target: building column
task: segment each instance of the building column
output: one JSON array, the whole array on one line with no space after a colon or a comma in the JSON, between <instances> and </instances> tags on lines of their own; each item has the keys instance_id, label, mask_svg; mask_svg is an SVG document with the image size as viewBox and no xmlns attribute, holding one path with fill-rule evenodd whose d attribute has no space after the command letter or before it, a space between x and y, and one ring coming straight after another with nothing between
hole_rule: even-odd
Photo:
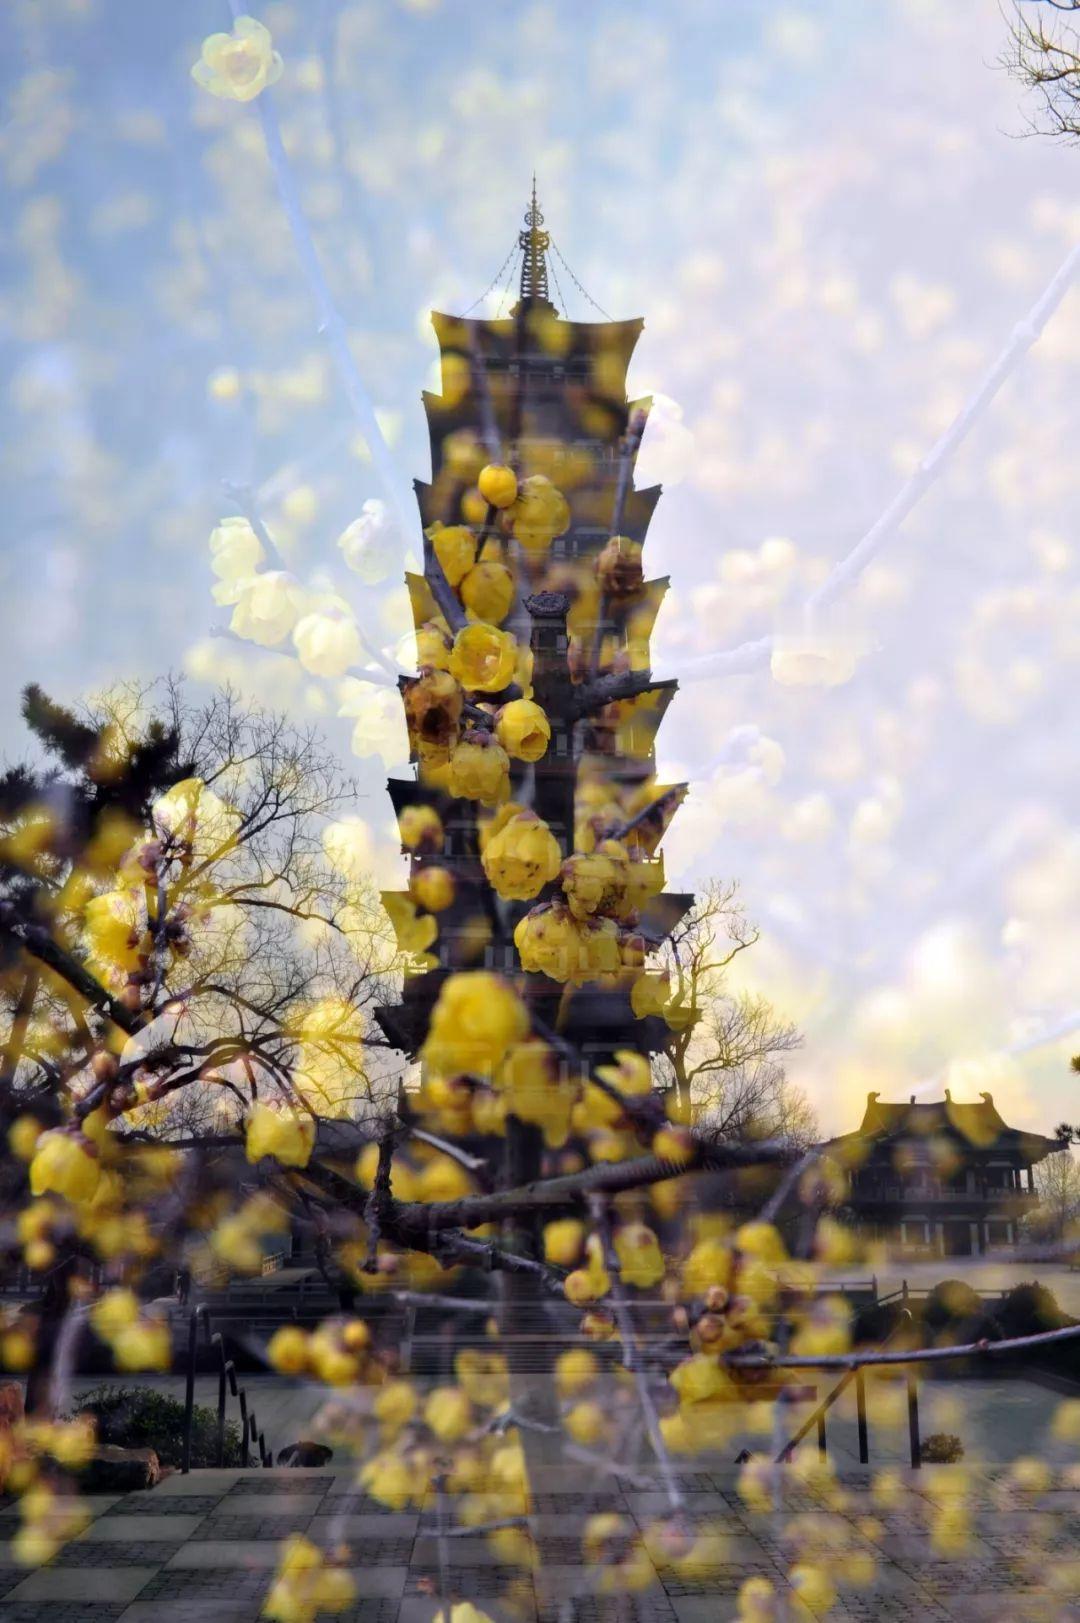
<instances>
[{"instance_id":1,"label":"building column","mask_svg":"<svg viewBox=\"0 0 1080 1623\"><path fill-rule=\"evenodd\" d=\"M937 1222L935 1226L935 1234L937 1250L938 1255L945 1256L944 1233L944 1226L942 1222Z\"/></svg>"},{"instance_id":2,"label":"building column","mask_svg":"<svg viewBox=\"0 0 1080 1623\"><path fill-rule=\"evenodd\" d=\"M971 1255L976 1256L982 1254L983 1247L980 1238L980 1226L978 1222L969 1222L969 1229L970 1233Z\"/></svg>"}]
</instances>

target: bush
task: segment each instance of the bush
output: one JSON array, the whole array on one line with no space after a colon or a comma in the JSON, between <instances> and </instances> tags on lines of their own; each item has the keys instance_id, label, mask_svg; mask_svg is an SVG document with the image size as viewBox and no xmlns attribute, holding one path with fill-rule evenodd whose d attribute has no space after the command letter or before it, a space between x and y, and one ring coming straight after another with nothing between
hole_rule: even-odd
<instances>
[{"instance_id":1,"label":"bush","mask_svg":"<svg viewBox=\"0 0 1080 1623\"><path fill-rule=\"evenodd\" d=\"M1073 1321L1063 1312L1052 1292L1037 1281L1028 1281L1015 1286L1003 1299L995 1314L1005 1335L1009 1337L1025 1336L1065 1327Z\"/></svg>"},{"instance_id":2,"label":"bush","mask_svg":"<svg viewBox=\"0 0 1080 1623\"><path fill-rule=\"evenodd\" d=\"M944 1463L953 1463L963 1458L964 1454L963 1444L955 1434L936 1433L928 1436L922 1441L920 1449L920 1461L925 1464Z\"/></svg>"},{"instance_id":3,"label":"bush","mask_svg":"<svg viewBox=\"0 0 1080 1623\"><path fill-rule=\"evenodd\" d=\"M937 1284L927 1297L923 1310L923 1320L932 1330L941 1330L948 1326L981 1317L985 1311L984 1303L976 1291L963 1281L950 1278Z\"/></svg>"},{"instance_id":4,"label":"bush","mask_svg":"<svg viewBox=\"0 0 1080 1623\"><path fill-rule=\"evenodd\" d=\"M98 1442L128 1448L153 1448L163 1465L179 1467L182 1462L184 1402L149 1387L120 1387L101 1385L79 1398L75 1412L92 1415L96 1419ZM216 1466L217 1416L215 1410L197 1404L192 1415L191 1467ZM241 1463L241 1438L238 1426L227 1421L225 1429L223 1460L224 1466L235 1466Z\"/></svg>"}]
</instances>

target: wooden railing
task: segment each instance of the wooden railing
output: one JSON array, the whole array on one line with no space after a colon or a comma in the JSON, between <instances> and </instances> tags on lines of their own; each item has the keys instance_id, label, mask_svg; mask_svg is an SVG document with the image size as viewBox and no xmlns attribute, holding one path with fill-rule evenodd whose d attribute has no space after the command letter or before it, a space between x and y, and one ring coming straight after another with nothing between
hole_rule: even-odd
<instances>
[{"instance_id":1,"label":"wooden railing","mask_svg":"<svg viewBox=\"0 0 1080 1623\"><path fill-rule=\"evenodd\" d=\"M220 1468L224 1463L227 1392L238 1400L241 1429L241 1469L249 1468L251 1444L257 1444L260 1464L264 1468L272 1466L273 1456L258 1425L253 1408L249 1410L246 1390L238 1384L235 1363L227 1357L224 1338L220 1332L211 1332L209 1308L200 1304L189 1314L184 1419L181 1472L186 1475L191 1469L191 1449L194 1414L194 1395L200 1321L204 1331L204 1345L217 1355L218 1383L216 1447L216 1465Z\"/></svg>"}]
</instances>

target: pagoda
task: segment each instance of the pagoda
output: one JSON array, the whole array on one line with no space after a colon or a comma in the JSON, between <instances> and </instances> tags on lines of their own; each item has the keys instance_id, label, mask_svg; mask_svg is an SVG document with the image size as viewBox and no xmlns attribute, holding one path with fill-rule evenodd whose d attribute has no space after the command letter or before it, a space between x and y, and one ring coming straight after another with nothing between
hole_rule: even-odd
<instances>
[{"instance_id":1,"label":"pagoda","mask_svg":"<svg viewBox=\"0 0 1080 1623\"><path fill-rule=\"evenodd\" d=\"M651 676L649 640L668 580L644 578L641 550L661 489L635 489L632 475L651 401L627 399L625 374L644 321L579 322L564 318L550 299L546 233L534 185L521 235L519 297L503 320L432 314L441 356L441 392L423 395L431 443L432 478L415 486L424 536L424 573L406 575L417 637L420 677L400 679L411 742L412 773L388 782L410 866L410 889L383 896L410 964L400 1002L376 1011L386 1038L409 1057L419 1055L442 981L453 971L486 969L514 979L532 1011L534 1024L593 1064L622 1049L656 1053L670 1029L658 1008L634 1013L632 984L694 898L664 893L660 842L686 787L655 782L654 738L677 683ZM524 812L546 826L559 849L535 895L500 896L484 871L483 848L509 816ZM611 851L622 878L613 917L579 897L568 915L566 860ZM551 736L509 758L505 784L495 789L504 707L529 697L545 714ZM463 633L479 623L502 634L494 664L511 645L514 660L476 689L462 669ZM570 941L558 961L521 945L523 918L527 929ZM462 793L467 764L485 779L486 790ZM595 881L595 862L579 878Z\"/></svg>"}]
</instances>

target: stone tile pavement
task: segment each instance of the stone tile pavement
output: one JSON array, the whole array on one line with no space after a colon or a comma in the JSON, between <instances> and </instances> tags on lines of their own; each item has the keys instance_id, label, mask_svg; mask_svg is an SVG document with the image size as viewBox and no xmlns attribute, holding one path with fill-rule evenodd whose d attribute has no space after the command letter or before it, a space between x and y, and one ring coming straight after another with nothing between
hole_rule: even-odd
<instances>
[{"instance_id":1,"label":"stone tile pavement","mask_svg":"<svg viewBox=\"0 0 1080 1623\"><path fill-rule=\"evenodd\" d=\"M688 1471L680 1479L690 1522L720 1529L725 1541L718 1570L701 1580L662 1571L650 1589L627 1602L594 1592L579 1547L584 1518L596 1509L617 1510L643 1528L666 1506L662 1493L583 1482L580 1469L552 1466L535 1485L533 1528L540 1556L534 1575L503 1567L482 1536L451 1540L453 1600L470 1599L498 1620L535 1619L539 1623L715 1623L736 1617L738 1591L749 1576L768 1578L789 1599L789 1618L811 1616L794 1598L785 1578L798 1553L829 1568L840 1594L829 1616L842 1620L940 1619L944 1623L1080 1623L1080 1489L1059 1488L1035 1496L1015 1486L1004 1470L971 1476L960 1498L971 1512L972 1534L961 1554L950 1556L934 1549L930 1534L952 1499L942 1500L932 1468L903 1474L896 1504L885 1513L872 1510L868 1471L841 1470L847 1498L842 1511L830 1510L814 1489L787 1487L779 1509L751 1510L739 1494L734 1470ZM4 1542L0 1550L0 1623L255 1623L285 1536L299 1530L326 1547L346 1546L359 1597L343 1616L346 1623L430 1623L438 1607L439 1570L432 1511L389 1514L356 1489L351 1471L195 1471L140 1494L95 1497L91 1524L43 1569L16 1569ZM854 1583L844 1563L855 1552L873 1556L873 1577ZM13 1528L14 1507L0 1509L0 1536Z\"/></svg>"}]
</instances>

